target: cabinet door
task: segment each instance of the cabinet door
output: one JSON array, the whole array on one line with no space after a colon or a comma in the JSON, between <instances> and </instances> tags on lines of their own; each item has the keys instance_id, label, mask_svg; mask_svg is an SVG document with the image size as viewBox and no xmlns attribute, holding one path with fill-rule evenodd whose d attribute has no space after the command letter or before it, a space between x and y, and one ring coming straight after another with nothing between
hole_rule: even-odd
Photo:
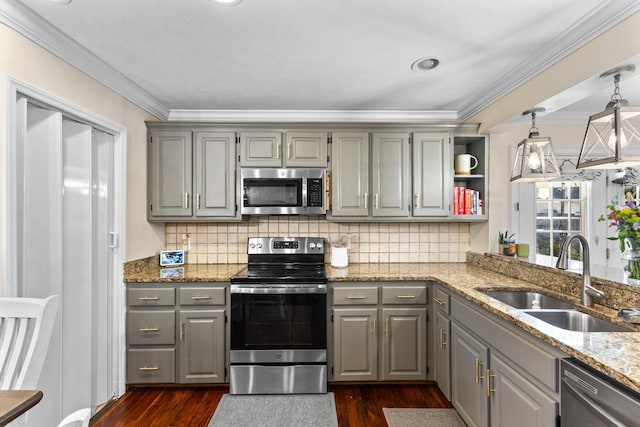
<instances>
[{"instance_id":1,"label":"cabinet door","mask_svg":"<svg viewBox=\"0 0 640 427\"><path fill-rule=\"evenodd\" d=\"M436 309L435 320L434 340L435 358L435 362L434 379L437 383L439 388L448 399L451 400L451 386L450 351L450 319L441 311Z\"/></svg>"},{"instance_id":2,"label":"cabinet door","mask_svg":"<svg viewBox=\"0 0 640 427\"><path fill-rule=\"evenodd\" d=\"M225 310L193 310L193 311L180 311L179 370L179 383L217 383L224 382L225 376L225 332Z\"/></svg>"},{"instance_id":3,"label":"cabinet door","mask_svg":"<svg viewBox=\"0 0 640 427\"><path fill-rule=\"evenodd\" d=\"M240 166L255 166L278 167L282 166L282 134L279 132L268 132L243 132L240 136Z\"/></svg>"},{"instance_id":4,"label":"cabinet door","mask_svg":"<svg viewBox=\"0 0 640 427\"><path fill-rule=\"evenodd\" d=\"M413 138L413 216L448 216L451 196L451 170L449 136L447 133L414 133Z\"/></svg>"},{"instance_id":5,"label":"cabinet door","mask_svg":"<svg viewBox=\"0 0 640 427\"><path fill-rule=\"evenodd\" d=\"M490 369L487 373L487 381L490 381L487 391L491 395L490 402L491 426L498 427L518 426L525 427L540 427L556 425L556 420L558 413L558 407L557 402L512 368L509 363L492 352L490 356Z\"/></svg>"},{"instance_id":6,"label":"cabinet door","mask_svg":"<svg viewBox=\"0 0 640 427\"><path fill-rule=\"evenodd\" d=\"M318 167L327 168L327 155L328 137L326 132L288 132L286 135L286 149L285 164L289 167Z\"/></svg>"},{"instance_id":7,"label":"cabinet door","mask_svg":"<svg viewBox=\"0 0 640 427\"><path fill-rule=\"evenodd\" d=\"M452 322L451 331L451 357L452 403L469 427L487 427L489 422L489 411L488 400L485 388L485 377L488 358L488 348L470 334L459 327L456 322Z\"/></svg>"},{"instance_id":8,"label":"cabinet door","mask_svg":"<svg viewBox=\"0 0 640 427\"><path fill-rule=\"evenodd\" d=\"M149 176L148 186L149 200L149 218L159 218L167 216L192 216L192 135L190 131L151 131L149 143L149 160L148 164Z\"/></svg>"},{"instance_id":9,"label":"cabinet door","mask_svg":"<svg viewBox=\"0 0 640 427\"><path fill-rule=\"evenodd\" d=\"M426 380L426 361L427 349L426 316L427 312L426 308L396 308L392 309L382 308L383 322L383 339L382 350L383 380Z\"/></svg>"},{"instance_id":10,"label":"cabinet door","mask_svg":"<svg viewBox=\"0 0 640 427\"><path fill-rule=\"evenodd\" d=\"M364 308L360 309L344 308L334 309L333 331L334 341L334 381L343 381L377 380L378 376L377 369L378 365L377 326L378 308Z\"/></svg>"},{"instance_id":11,"label":"cabinet door","mask_svg":"<svg viewBox=\"0 0 640 427\"><path fill-rule=\"evenodd\" d=\"M410 172L409 133L374 133L372 139L372 192L373 196L372 217L408 217L410 210L409 196L410 192Z\"/></svg>"},{"instance_id":12,"label":"cabinet door","mask_svg":"<svg viewBox=\"0 0 640 427\"><path fill-rule=\"evenodd\" d=\"M236 184L235 153L235 134L218 132L195 132L195 138L196 155L194 159L195 169L195 198L196 216L235 217L236 211L235 188Z\"/></svg>"},{"instance_id":13,"label":"cabinet door","mask_svg":"<svg viewBox=\"0 0 640 427\"><path fill-rule=\"evenodd\" d=\"M332 136L331 152L332 165L331 182L332 216L361 216L365 217L369 215L369 134L365 132L334 132Z\"/></svg>"}]
</instances>

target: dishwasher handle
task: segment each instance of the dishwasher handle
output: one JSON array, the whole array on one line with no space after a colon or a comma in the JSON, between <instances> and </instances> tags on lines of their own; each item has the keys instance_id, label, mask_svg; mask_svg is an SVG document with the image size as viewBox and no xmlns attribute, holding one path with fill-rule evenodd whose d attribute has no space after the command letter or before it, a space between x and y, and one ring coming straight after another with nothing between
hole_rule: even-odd
<instances>
[{"instance_id":1,"label":"dishwasher handle","mask_svg":"<svg viewBox=\"0 0 640 427\"><path fill-rule=\"evenodd\" d=\"M608 425L618 427L625 427L626 425L605 409L571 384L572 380L567 377L563 377L561 381L564 389L571 394L571 396L584 406L590 409L594 414Z\"/></svg>"}]
</instances>

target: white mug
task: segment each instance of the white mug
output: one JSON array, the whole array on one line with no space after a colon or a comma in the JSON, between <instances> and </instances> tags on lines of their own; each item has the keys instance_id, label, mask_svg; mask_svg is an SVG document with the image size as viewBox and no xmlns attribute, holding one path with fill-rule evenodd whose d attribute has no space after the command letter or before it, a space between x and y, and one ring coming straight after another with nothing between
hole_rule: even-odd
<instances>
[{"instance_id":1,"label":"white mug","mask_svg":"<svg viewBox=\"0 0 640 427\"><path fill-rule=\"evenodd\" d=\"M478 161L476 157L470 154L463 154L455 156L455 160L454 164L455 174L460 175L469 175L473 169L477 167ZM473 159L473 165L471 164Z\"/></svg>"}]
</instances>

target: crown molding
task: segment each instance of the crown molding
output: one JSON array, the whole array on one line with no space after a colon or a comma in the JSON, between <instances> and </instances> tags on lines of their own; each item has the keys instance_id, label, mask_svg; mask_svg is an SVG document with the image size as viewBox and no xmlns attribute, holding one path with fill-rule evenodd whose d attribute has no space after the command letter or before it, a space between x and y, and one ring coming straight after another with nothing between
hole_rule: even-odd
<instances>
[{"instance_id":1,"label":"crown molding","mask_svg":"<svg viewBox=\"0 0 640 427\"><path fill-rule=\"evenodd\" d=\"M456 111L411 111L389 110L206 110L174 109L169 111L168 121L199 121L229 123L238 122L269 123L399 123L422 124L427 123L448 124L459 124L458 116Z\"/></svg>"},{"instance_id":2,"label":"crown molding","mask_svg":"<svg viewBox=\"0 0 640 427\"><path fill-rule=\"evenodd\" d=\"M21 2L12 0L0 0L0 23L4 24L96 80L151 114L161 119L167 119L170 110L163 104L146 91L141 88L114 68L39 16Z\"/></svg>"},{"instance_id":3,"label":"crown molding","mask_svg":"<svg viewBox=\"0 0 640 427\"><path fill-rule=\"evenodd\" d=\"M611 28L640 9L640 0L609 0L601 3L584 16L582 20L576 22L544 46L531 54L523 62L496 78L496 84L491 88L473 99L459 110L459 118L463 121L476 114L544 70Z\"/></svg>"}]
</instances>

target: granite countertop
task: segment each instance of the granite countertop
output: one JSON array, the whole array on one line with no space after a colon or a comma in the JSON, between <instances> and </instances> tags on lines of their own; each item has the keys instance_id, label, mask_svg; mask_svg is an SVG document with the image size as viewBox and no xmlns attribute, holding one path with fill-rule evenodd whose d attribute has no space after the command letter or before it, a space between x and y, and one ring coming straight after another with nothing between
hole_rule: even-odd
<instances>
[{"instance_id":1,"label":"granite countertop","mask_svg":"<svg viewBox=\"0 0 640 427\"><path fill-rule=\"evenodd\" d=\"M477 289L492 290L511 288L538 291L570 301L580 310L638 331L640 327L619 322L616 318L617 310L598 305L594 309L581 306L575 297L486 269L470 263L398 263L394 264L353 264L340 269L327 266L328 280L338 286L346 282L379 281L415 281L432 280L526 331L636 391L640 393L640 334L632 332L611 332L589 333L572 332L551 326L508 305L486 296ZM153 259L130 262L125 265L125 282L227 282L231 276L243 268L245 264L185 265L182 274L177 277L162 277L162 270Z\"/></svg>"}]
</instances>

